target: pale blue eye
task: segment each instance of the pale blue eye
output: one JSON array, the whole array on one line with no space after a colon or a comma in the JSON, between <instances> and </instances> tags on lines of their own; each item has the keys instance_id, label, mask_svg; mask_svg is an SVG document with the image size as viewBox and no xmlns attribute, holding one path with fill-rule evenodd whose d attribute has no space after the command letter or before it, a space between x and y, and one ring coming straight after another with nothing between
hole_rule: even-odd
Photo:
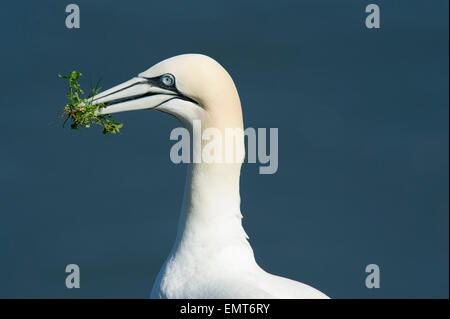
<instances>
[{"instance_id":1,"label":"pale blue eye","mask_svg":"<svg viewBox=\"0 0 450 319\"><path fill-rule=\"evenodd\" d=\"M161 81L164 86L171 87L174 85L175 81L175 79L173 75L171 74L165 74L161 76Z\"/></svg>"}]
</instances>

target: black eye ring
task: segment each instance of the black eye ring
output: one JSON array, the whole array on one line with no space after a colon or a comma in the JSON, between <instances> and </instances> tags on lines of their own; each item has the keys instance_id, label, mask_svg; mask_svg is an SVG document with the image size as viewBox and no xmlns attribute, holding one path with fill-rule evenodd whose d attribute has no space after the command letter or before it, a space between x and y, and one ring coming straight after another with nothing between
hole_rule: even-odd
<instances>
[{"instance_id":1,"label":"black eye ring","mask_svg":"<svg viewBox=\"0 0 450 319\"><path fill-rule=\"evenodd\" d=\"M169 87L173 87L175 83L175 78L172 74L168 73L164 74L160 77L161 84L162 83L164 86Z\"/></svg>"}]
</instances>

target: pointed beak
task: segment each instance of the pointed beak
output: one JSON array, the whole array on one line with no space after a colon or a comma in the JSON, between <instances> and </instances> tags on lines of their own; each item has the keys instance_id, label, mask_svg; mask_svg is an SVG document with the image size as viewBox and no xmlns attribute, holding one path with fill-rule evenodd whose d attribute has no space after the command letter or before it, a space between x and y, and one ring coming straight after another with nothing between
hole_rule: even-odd
<instances>
[{"instance_id":1,"label":"pointed beak","mask_svg":"<svg viewBox=\"0 0 450 319\"><path fill-rule=\"evenodd\" d=\"M155 108L161 104L177 97L177 93L156 86L147 79L142 77L136 77L132 79L107 90L89 99L95 105L104 103L108 106L97 110L97 114L108 114L127 111L146 109L151 109Z\"/></svg>"}]
</instances>

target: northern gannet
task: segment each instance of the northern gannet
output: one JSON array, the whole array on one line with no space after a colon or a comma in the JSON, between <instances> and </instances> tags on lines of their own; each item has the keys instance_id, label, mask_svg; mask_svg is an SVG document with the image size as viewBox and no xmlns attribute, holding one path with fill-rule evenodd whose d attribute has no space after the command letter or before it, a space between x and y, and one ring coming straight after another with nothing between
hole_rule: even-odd
<instances>
[{"instance_id":1,"label":"northern gannet","mask_svg":"<svg viewBox=\"0 0 450 319\"><path fill-rule=\"evenodd\" d=\"M241 221L239 182L241 167L244 157L232 163L193 163L189 164L177 235L173 248L157 276L151 292L151 298L293 298L297 299L328 298L325 294L305 284L268 273L258 266ZM153 109L173 115L181 122L182 126L192 133L194 120L201 121L202 130L209 128L216 128L222 131L228 128L244 128L240 101L237 90L231 77L221 65L211 58L200 54L183 54L162 61L130 80L94 96L92 100L94 104L107 103L108 107L100 109L99 113L106 114L132 110ZM244 135L239 135L236 141L236 150L244 154ZM202 151L194 148L193 153Z\"/></svg>"}]
</instances>

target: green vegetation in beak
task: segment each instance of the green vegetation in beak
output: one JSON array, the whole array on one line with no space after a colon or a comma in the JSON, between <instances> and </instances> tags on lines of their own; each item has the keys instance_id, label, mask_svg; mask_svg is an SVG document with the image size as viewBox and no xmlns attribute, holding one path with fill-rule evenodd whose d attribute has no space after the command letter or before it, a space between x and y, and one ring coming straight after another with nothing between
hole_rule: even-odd
<instances>
[{"instance_id":1,"label":"green vegetation in beak","mask_svg":"<svg viewBox=\"0 0 450 319\"><path fill-rule=\"evenodd\" d=\"M98 82L95 88L92 88L90 94L86 97L82 97L86 94L82 90L78 81L82 74L76 71L72 71L69 75L63 75L59 74L58 77L67 80L69 92L67 95L68 102L59 118L65 118L63 126L70 120L72 129L88 128L92 125L97 125L103 128L103 134L109 134L107 133L115 134L120 132L120 128L122 128L124 124L116 122L110 114L99 114L95 111L107 106L107 104L93 104L90 98L96 95L100 92L100 88L98 88Z\"/></svg>"}]
</instances>

